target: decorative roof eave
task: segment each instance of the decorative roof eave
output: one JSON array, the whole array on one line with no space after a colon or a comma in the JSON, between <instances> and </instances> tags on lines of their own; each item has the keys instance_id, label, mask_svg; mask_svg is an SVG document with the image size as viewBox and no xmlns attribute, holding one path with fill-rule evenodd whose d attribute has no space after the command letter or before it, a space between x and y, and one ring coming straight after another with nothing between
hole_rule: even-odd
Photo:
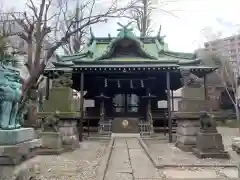
<instances>
[{"instance_id":1,"label":"decorative roof eave","mask_svg":"<svg viewBox=\"0 0 240 180\"><path fill-rule=\"evenodd\" d=\"M67 61L63 62L52 62L52 64L56 67L70 67L74 65L75 64L71 61Z\"/></svg>"},{"instance_id":2,"label":"decorative roof eave","mask_svg":"<svg viewBox=\"0 0 240 180\"><path fill-rule=\"evenodd\" d=\"M88 56L88 52L83 52L85 53L78 53L70 55L65 55L60 57L60 61L63 61L75 59L76 57L79 58L83 58Z\"/></svg>"},{"instance_id":3,"label":"decorative roof eave","mask_svg":"<svg viewBox=\"0 0 240 180\"><path fill-rule=\"evenodd\" d=\"M151 59L132 59L128 58L124 59L118 58L120 59L115 58L117 59L102 59L101 61L89 60L83 60L85 59L79 60L75 60L71 61L76 65L79 65L90 64L94 66L94 65L103 64L107 65L112 64L122 64L126 65L133 64L137 65L140 64L172 64L178 64L179 61L177 59L176 61L172 60L173 61L165 60L159 60L159 61Z\"/></svg>"},{"instance_id":4,"label":"decorative roof eave","mask_svg":"<svg viewBox=\"0 0 240 180\"><path fill-rule=\"evenodd\" d=\"M191 60L187 60L183 59L185 60L179 60L178 64L181 65L197 65L201 63L203 61L200 59Z\"/></svg>"},{"instance_id":5,"label":"decorative roof eave","mask_svg":"<svg viewBox=\"0 0 240 180\"><path fill-rule=\"evenodd\" d=\"M217 69L218 69L217 67L213 66L180 66L180 71L186 69L190 70L191 72L200 77L204 76L205 75L213 72Z\"/></svg>"},{"instance_id":6,"label":"decorative roof eave","mask_svg":"<svg viewBox=\"0 0 240 180\"><path fill-rule=\"evenodd\" d=\"M163 51L163 50L159 53L162 54L173 57L182 59L186 59L193 60L197 58L196 54L194 53L185 53L179 52L167 51Z\"/></svg>"},{"instance_id":7,"label":"decorative roof eave","mask_svg":"<svg viewBox=\"0 0 240 180\"><path fill-rule=\"evenodd\" d=\"M179 71L179 67L177 65L175 66L149 66L151 65L145 66L126 66L128 67L122 66L118 66L114 65L114 66L77 66L73 67L73 72L77 72L81 71L82 72L95 73L99 72L112 73L116 73L139 72L137 73L144 72L161 72L159 71L165 72L169 71L173 72L177 72Z\"/></svg>"}]
</instances>

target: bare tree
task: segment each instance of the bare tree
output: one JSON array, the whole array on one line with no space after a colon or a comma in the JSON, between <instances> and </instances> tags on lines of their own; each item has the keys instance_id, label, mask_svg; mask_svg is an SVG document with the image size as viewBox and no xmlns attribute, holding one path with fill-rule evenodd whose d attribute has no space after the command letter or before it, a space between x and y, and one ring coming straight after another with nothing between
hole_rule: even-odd
<instances>
[{"instance_id":1,"label":"bare tree","mask_svg":"<svg viewBox=\"0 0 240 180\"><path fill-rule=\"evenodd\" d=\"M56 50L60 47L69 42L69 39L77 33L82 32L91 25L100 22L106 21L107 18L115 16L116 17L120 15L125 11L133 6L134 2L132 0L126 7L120 8L117 7L115 2L112 2L111 6L107 10L103 12L93 12L93 9L96 8L96 0L90 0L84 3L81 7L88 9L88 13L85 13L83 17L82 16L80 20L76 20L75 17L68 17L68 25L66 29L65 33L61 34L59 40L48 44L47 49L44 45L45 41L49 39L54 32L56 32L59 27L55 20L60 22L62 17L66 16L63 11L63 1L59 0L41 0L39 4L33 2L33 0L29 0L26 5L27 5L28 10L22 14L24 18L22 20L18 18L13 14L12 15L18 24L22 27L23 31L17 35L24 40L27 44L27 59L26 66L30 75L25 79L23 79L23 84L22 88L23 92L23 97L25 97L29 89L33 88L38 81L46 66L49 60L53 55ZM54 26L50 23L54 21L56 26ZM59 9L58 13L55 11ZM76 29L76 24L78 24ZM50 9L53 8L53 11Z\"/></svg>"},{"instance_id":2,"label":"bare tree","mask_svg":"<svg viewBox=\"0 0 240 180\"><path fill-rule=\"evenodd\" d=\"M11 45L9 42L9 36L12 35L17 34L17 32L15 30L15 20L12 18L10 13L5 13L0 10L0 57L1 63L6 64L12 63L10 64L13 66L18 67L18 62L16 58L14 58L14 55L17 53L14 48L13 49ZM19 14L18 12L14 12L15 16L19 18Z\"/></svg>"},{"instance_id":3,"label":"bare tree","mask_svg":"<svg viewBox=\"0 0 240 180\"><path fill-rule=\"evenodd\" d=\"M161 11L162 13L170 15L175 16L173 13L168 11L164 10L164 6L171 2L175 2L177 0L155 0L157 1L151 0L139 0L137 5L132 9L130 9L130 14L128 18L133 19L133 20L135 23L137 28L141 34L141 36L149 36L152 32L153 31L152 26L152 17L153 11Z\"/></svg>"},{"instance_id":4,"label":"bare tree","mask_svg":"<svg viewBox=\"0 0 240 180\"><path fill-rule=\"evenodd\" d=\"M57 22L58 28L55 29L54 36L57 40L59 40L59 36L63 36L68 30L69 25L72 21L76 21L72 27L72 31L73 30L79 29L84 21L83 18L85 17L88 10L88 5L84 3L82 5L78 0L77 2L74 6L76 7L75 8L73 12L70 11L69 5L69 1L65 0L62 1L61 9L63 17L62 16L63 20ZM61 45L61 47L64 51L64 53L70 55L78 52L81 51L85 43L90 26L86 26L79 31L72 35L65 44ZM70 18L71 20L70 22L69 20Z\"/></svg>"},{"instance_id":5,"label":"bare tree","mask_svg":"<svg viewBox=\"0 0 240 180\"><path fill-rule=\"evenodd\" d=\"M222 33L218 32L214 34L211 28L207 28L207 32L206 29L205 27L202 33L205 38L209 41L210 39L210 42L215 40L219 40L217 42L218 44L218 48L213 49L209 47L208 50L209 50L207 58L208 56L214 63L216 65L219 67L216 71L216 73L220 80L225 90L235 109L237 120L240 121L239 106L239 85L240 65L240 60L238 56L236 58L233 62L232 64L231 59L231 57L229 53L229 49L225 47L225 42L222 38Z\"/></svg>"}]
</instances>

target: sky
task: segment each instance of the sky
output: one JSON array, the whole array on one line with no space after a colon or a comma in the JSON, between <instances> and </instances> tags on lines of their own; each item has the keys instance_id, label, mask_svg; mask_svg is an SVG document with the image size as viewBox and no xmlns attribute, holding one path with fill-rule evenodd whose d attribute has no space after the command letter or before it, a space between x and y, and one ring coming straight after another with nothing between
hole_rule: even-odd
<instances>
[{"instance_id":1,"label":"sky","mask_svg":"<svg viewBox=\"0 0 240 180\"><path fill-rule=\"evenodd\" d=\"M177 51L191 52L202 46L206 39L201 30L206 27L212 29L213 33L220 31L223 32L223 36L233 35L231 34L238 32L240 28L240 19L238 18L239 14L240 0L170 0L171 2L166 5L162 7L165 11L171 12L175 16L165 13L159 9L154 12L152 17L153 21L153 28L157 31L161 23L162 27L162 31L163 35L166 35L166 39L165 39L169 46L170 50ZM105 36L109 33L113 36L117 34L118 25L116 24L117 20L112 20L107 23L96 26L93 29L95 36ZM24 0L0 0L0 4L5 8L9 8L13 7L17 11L23 11L25 7ZM155 4L160 0L154 0ZM36 1L40 0L33 0Z\"/></svg>"}]
</instances>

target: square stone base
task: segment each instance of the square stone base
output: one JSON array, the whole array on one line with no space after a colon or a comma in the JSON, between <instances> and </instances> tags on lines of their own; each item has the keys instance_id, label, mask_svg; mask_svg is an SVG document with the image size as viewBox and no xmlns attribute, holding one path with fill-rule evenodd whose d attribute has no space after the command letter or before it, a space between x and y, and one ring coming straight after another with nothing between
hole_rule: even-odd
<instances>
[{"instance_id":1,"label":"square stone base","mask_svg":"<svg viewBox=\"0 0 240 180\"><path fill-rule=\"evenodd\" d=\"M175 146L181 150L187 152L192 152L192 149L196 147L196 145L186 144L184 144L178 141L178 142L175 143Z\"/></svg>"},{"instance_id":2,"label":"square stone base","mask_svg":"<svg viewBox=\"0 0 240 180\"><path fill-rule=\"evenodd\" d=\"M199 150L195 148L193 148L193 153L199 158L212 158L225 159L229 159L229 155L227 151L224 151L220 152L222 151L216 152L202 152Z\"/></svg>"},{"instance_id":3,"label":"square stone base","mask_svg":"<svg viewBox=\"0 0 240 180\"><path fill-rule=\"evenodd\" d=\"M240 143L233 143L232 146L233 151L234 151L239 154L240 154Z\"/></svg>"},{"instance_id":4,"label":"square stone base","mask_svg":"<svg viewBox=\"0 0 240 180\"><path fill-rule=\"evenodd\" d=\"M38 149L37 153L43 155L60 154L63 152L64 152L62 137L60 133L58 132L40 132L39 135L42 141L42 147L39 149Z\"/></svg>"},{"instance_id":5,"label":"square stone base","mask_svg":"<svg viewBox=\"0 0 240 180\"><path fill-rule=\"evenodd\" d=\"M64 151L65 153L65 149L64 148L52 149L44 148L40 148L35 152L39 155L59 155L63 153Z\"/></svg>"},{"instance_id":6,"label":"square stone base","mask_svg":"<svg viewBox=\"0 0 240 180\"><path fill-rule=\"evenodd\" d=\"M176 134L177 138L175 146L182 150L187 152L191 152L192 150L192 148L196 147L196 137L200 129L200 123L198 119L196 118L191 119L187 119L188 116L184 116L187 118L185 119L180 119L177 121L177 125Z\"/></svg>"},{"instance_id":7,"label":"square stone base","mask_svg":"<svg viewBox=\"0 0 240 180\"><path fill-rule=\"evenodd\" d=\"M1 130L0 128L0 146L3 145L13 145L28 141L32 140L34 139L36 134L34 129L32 128L19 128L21 129L7 130Z\"/></svg>"},{"instance_id":8,"label":"square stone base","mask_svg":"<svg viewBox=\"0 0 240 180\"><path fill-rule=\"evenodd\" d=\"M224 147L221 134L216 131L218 130L200 130L197 137L196 147L197 148L193 149L194 154L199 158L229 158L229 154L224 149Z\"/></svg>"},{"instance_id":9,"label":"square stone base","mask_svg":"<svg viewBox=\"0 0 240 180\"><path fill-rule=\"evenodd\" d=\"M19 164L24 161L36 155L36 149L41 147L41 140L39 139L32 139L34 140L24 142L14 145L1 145L0 148L0 167L3 165L15 165Z\"/></svg>"},{"instance_id":10,"label":"square stone base","mask_svg":"<svg viewBox=\"0 0 240 180\"><path fill-rule=\"evenodd\" d=\"M240 137L235 137L237 138L233 138L232 143L232 147L233 151L234 151L239 154L240 154Z\"/></svg>"},{"instance_id":11,"label":"square stone base","mask_svg":"<svg viewBox=\"0 0 240 180\"><path fill-rule=\"evenodd\" d=\"M60 133L56 132L40 132L39 135L42 142L42 146L43 148L52 149L57 149L62 148L62 138Z\"/></svg>"}]
</instances>

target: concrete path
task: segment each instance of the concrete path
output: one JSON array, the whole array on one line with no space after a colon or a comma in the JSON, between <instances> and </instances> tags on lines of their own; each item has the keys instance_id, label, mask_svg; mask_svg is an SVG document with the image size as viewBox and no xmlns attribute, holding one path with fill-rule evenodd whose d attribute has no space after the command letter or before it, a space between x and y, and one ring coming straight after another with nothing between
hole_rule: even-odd
<instances>
[{"instance_id":1,"label":"concrete path","mask_svg":"<svg viewBox=\"0 0 240 180\"><path fill-rule=\"evenodd\" d=\"M140 179L138 180L151 179L156 179L160 178L158 172L155 168L151 162L143 149L139 143L138 139L136 138L116 138L114 141L114 145L112 153L109 162L108 168L105 176L105 180L135 180Z\"/></svg>"}]
</instances>

